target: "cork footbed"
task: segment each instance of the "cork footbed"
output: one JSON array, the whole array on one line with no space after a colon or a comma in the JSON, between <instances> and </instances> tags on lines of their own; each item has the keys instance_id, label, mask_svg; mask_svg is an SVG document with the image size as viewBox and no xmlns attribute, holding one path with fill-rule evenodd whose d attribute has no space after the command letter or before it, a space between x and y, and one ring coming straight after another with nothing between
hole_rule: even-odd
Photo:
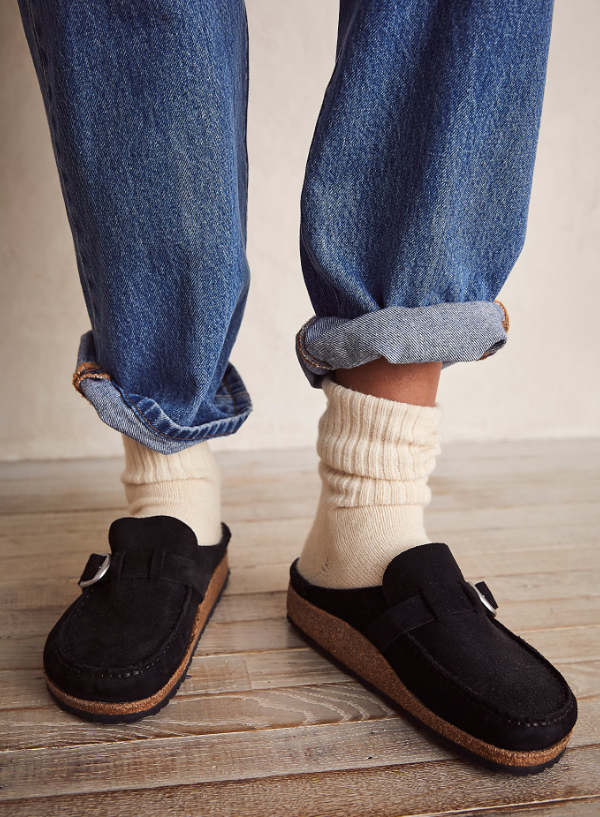
<instances>
[{"instance_id":1,"label":"cork footbed","mask_svg":"<svg viewBox=\"0 0 600 817\"><path fill-rule=\"evenodd\" d=\"M204 598L198 608L188 646L184 655L175 672L163 687L151 696L136 701L110 702L83 699L72 696L60 689L46 675L46 682L52 694L70 709L100 716L124 716L137 714L155 710L170 694L181 681L206 623L220 595L228 576L228 560L226 554L216 568L210 581Z\"/></svg>"},{"instance_id":2,"label":"cork footbed","mask_svg":"<svg viewBox=\"0 0 600 817\"><path fill-rule=\"evenodd\" d=\"M523 769L548 765L562 754L570 738L570 734L554 745L543 750L525 751L512 751L482 741L441 718L425 706L403 685L398 676L382 654L365 636L344 621L322 610L304 599L290 586L288 590L287 608L290 619L299 629L334 658L363 680L439 734L485 760L498 765Z\"/></svg>"}]
</instances>

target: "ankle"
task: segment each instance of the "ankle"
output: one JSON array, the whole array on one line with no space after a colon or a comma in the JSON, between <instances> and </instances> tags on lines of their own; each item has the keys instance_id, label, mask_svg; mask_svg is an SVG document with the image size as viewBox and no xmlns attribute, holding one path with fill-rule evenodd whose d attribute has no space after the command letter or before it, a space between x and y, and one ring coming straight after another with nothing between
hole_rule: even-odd
<instances>
[{"instance_id":1,"label":"ankle","mask_svg":"<svg viewBox=\"0 0 600 817\"><path fill-rule=\"evenodd\" d=\"M202 442L176 453L165 455L148 448L124 435L125 468L120 478L124 485L129 515L139 517L165 515L177 518L189 525L196 535L199 544L212 545L220 540L221 530L220 473L214 456L207 442Z\"/></svg>"},{"instance_id":2,"label":"ankle","mask_svg":"<svg viewBox=\"0 0 600 817\"><path fill-rule=\"evenodd\" d=\"M313 584L331 588L347 588L380 585L388 563L402 551L429 542L424 525L423 507L415 505L379 506L364 506L352 508L338 508L333 512L318 513L308 537L298 564L299 573Z\"/></svg>"},{"instance_id":3,"label":"ankle","mask_svg":"<svg viewBox=\"0 0 600 817\"><path fill-rule=\"evenodd\" d=\"M423 520L425 506L430 502L430 490L427 482L439 450L439 408L410 405L359 393L326 379L323 386L328 403L319 425L317 448L320 458L319 471L322 482L322 490L314 522L304 546L298 567L301 574L314 583L332 587L355 587L380 583L385 567L399 552L428 541Z\"/></svg>"}]
</instances>

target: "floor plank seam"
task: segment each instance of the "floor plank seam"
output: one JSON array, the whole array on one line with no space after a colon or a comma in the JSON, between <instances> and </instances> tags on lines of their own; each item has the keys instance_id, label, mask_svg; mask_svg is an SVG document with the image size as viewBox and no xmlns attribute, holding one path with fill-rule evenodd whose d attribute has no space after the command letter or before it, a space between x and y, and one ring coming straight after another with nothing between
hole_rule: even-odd
<instances>
[{"instance_id":1,"label":"floor plank seam","mask_svg":"<svg viewBox=\"0 0 600 817\"><path fill-rule=\"evenodd\" d=\"M515 809L522 811L540 806L574 802L579 801L594 802L600 798L600 794L596 796L585 795L569 797L563 797L503 804L499 804L492 807L489 806L475 807L467 809L431 812L413 813L409 817L458 817L481 814L485 817L485 813L489 814L497 811L501 812L510 809Z\"/></svg>"},{"instance_id":2,"label":"floor plank seam","mask_svg":"<svg viewBox=\"0 0 600 817\"><path fill-rule=\"evenodd\" d=\"M177 789L207 785L215 786L221 783L238 783L247 785L264 781L299 779L309 777L317 777L324 774L345 774L349 772L384 772L393 769L416 769L420 767L429 767L433 765L446 766L469 765L465 760L451 756L446 756L398 764L386 764L379 766L359 767L353 766L315 771L257 776L242 778L202 781L194 781L187 783L176 783L172 785L157 783L156 785L127 787L128 786L100 789L79 790L75 792L60 792L51 795L43 794L34 797L5 799L0 798L0 803L13 802L24 802L69 796L109 794L120 792L142 792L163 789ZM591 744L581 747L566 748L565 756L600 748L600 744ZM596 792L585 794L576 799L597 799ZM535 805L537 801L523 801L519 806ZM425 812L426 816L431 817L431 812ZM507 807L515 807L514 804L507 804ZM490 811L489 805L486 810Z\"/></svg>"}]
</instances>

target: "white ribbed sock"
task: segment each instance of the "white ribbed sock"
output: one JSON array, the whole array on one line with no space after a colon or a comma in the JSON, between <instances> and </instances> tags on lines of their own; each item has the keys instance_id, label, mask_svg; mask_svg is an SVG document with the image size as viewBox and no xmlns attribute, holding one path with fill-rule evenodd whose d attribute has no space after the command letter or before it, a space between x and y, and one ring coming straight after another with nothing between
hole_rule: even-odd
<instances>
[{"instance_id":1,"label":"white ribbed sock","mask_svg":"<svg viewBox=\"0 0 600 817\"><path fill-rule=\"evenodd\" d=\"M121 476L125 489L129 515L139 517L166 515L178 518L190 526L196 534L199 545L212 545L218 542L221 536L220 475L216 461L206 442L200 442L177 453L167 455L156 452L122 434L125 456L125 468Z\"/></svg>"},{"instance_id":2,"label":"white ribbed sock","mask_svg":"<svg viewBox=\"0 0 600 817\"><path fill-rule=\"evenodd\" d=\"M429 541L424 526L424 509L431 496L427 481L439 452L440 409L397 402L352 391L325 377L322 385L327 398L327 407L319 422L317 448L322 488L316 515L298 564L299 571L311 583L334 588L350 588L380 584L387 564L401 551Z\"/></svg>"}]
</instances>

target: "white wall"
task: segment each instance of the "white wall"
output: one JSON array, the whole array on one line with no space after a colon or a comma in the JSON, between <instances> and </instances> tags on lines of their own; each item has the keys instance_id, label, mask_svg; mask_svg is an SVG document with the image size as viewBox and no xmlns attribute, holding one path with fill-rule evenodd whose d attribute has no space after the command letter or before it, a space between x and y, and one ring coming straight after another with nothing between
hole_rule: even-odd
<instances>
[{"instance_id":1,"label":"white wall","mask_svg":"<svg viewBox=\"0 0 600 817\"><path fill-rule=\"evenodd\" d=\"M600 4L595 0L557 0L545 103L526 248L500 297L508 307L512 322L510 343L500 354L483 362L456 365L444 373L440 397L446 415L445 432L448 438L508 438L600 434L599 336L600 272L599 198L600 68ZM88 327L39 94L14 1L0 5L0 105L2 149L0 172L2 296L0 300L2 383L1 396L0 459L67 457L119 454L119 437L96 420L94 410L69 386L79 337ZM322 393L309 388L296 361L293 346L295 330L311 313L297 258L298 201L306 155L322 94L332 66L336 29L336 0L304 0L294 3L271 0L247 0L251 32L251 93L249 123L250 180L249 253L254 278L244 325L232 357L251 391L256 410L237 435L217 443L225 449L311 445L322 404Z\"/></svg>"}]
</instances>

